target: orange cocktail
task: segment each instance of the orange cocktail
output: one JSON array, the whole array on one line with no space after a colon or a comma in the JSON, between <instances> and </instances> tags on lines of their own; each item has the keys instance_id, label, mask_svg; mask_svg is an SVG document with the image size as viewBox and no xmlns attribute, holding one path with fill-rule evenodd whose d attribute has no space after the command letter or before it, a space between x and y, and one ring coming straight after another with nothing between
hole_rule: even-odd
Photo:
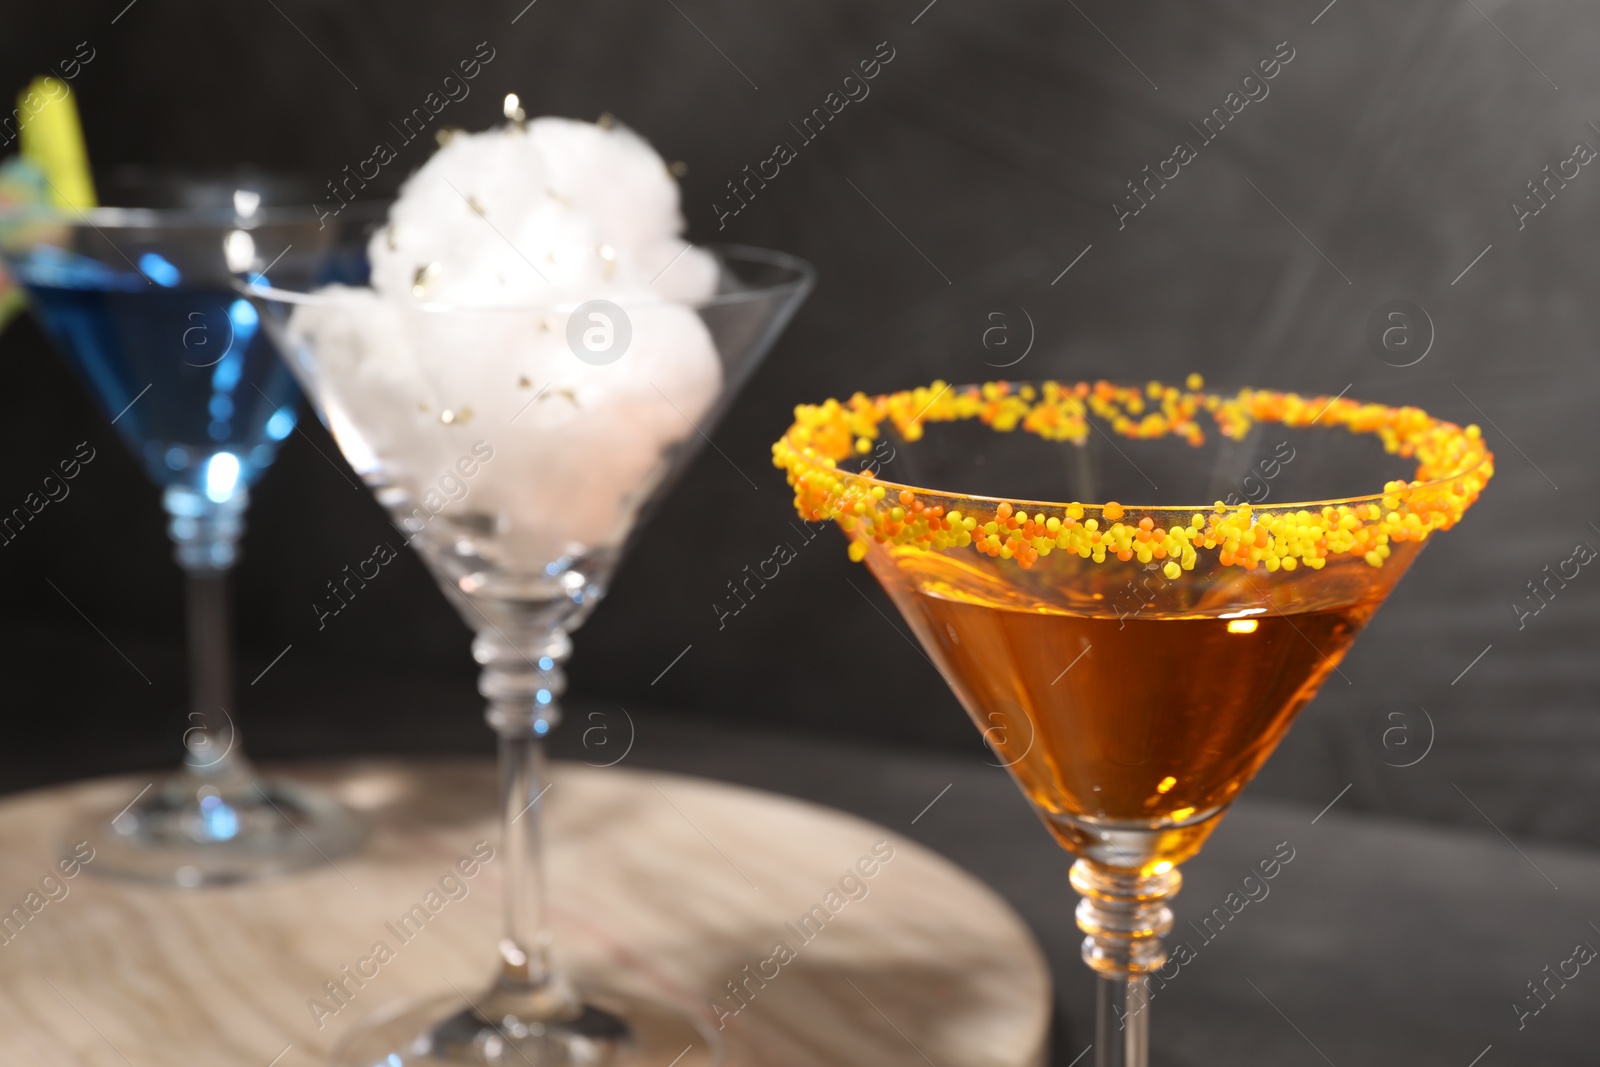
<instances>
[{"instance_id":1,"label":"orange cocktail","mask_svg":"<svg viewBox=\"0 0 1600 1067\"><path fill-rule=\"evenodd\" d=\"M773 450L806 521L834 520L895 602L957 696L1060 842L1080 858L1073 869L1086 962L1112 981L1102 1017L1101 1063L1144 1063L1144 1014L1134 1032L1110 1038L1107 1020L1127 1021L1128 983L1163 963L1160 939L1173 921L1165 902L1182 884L1175 866L1195 852L1433 534L1456 524L1490 478L1494 462L1478 430L1432 418L1420 410L1257 390L1219 396L1192 377L1186 386L1091 383L948 385L796 408L796 422ZM851 469L868 452L881 466Z\"/></svg>"}]
</instances>

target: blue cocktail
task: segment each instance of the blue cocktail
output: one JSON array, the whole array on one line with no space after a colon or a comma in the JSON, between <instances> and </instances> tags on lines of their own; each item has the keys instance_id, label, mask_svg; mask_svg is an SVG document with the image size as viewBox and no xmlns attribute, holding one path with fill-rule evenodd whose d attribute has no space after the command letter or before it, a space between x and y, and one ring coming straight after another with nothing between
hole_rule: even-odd
<instances>
[{"instance_id":1,"label":"blue cocktail","mask_svg":"<svg viewBox=\"0 0 1600 1067\"><path fill-rule=\"evenodd\" d=\"M251 486L267 471L281 442L295 430L298 389L239 287L284 255L295 271L333 278L332 262L318 263L333 236L308 207L286 211L264 207L260 191L244 186L221 204L157 209L21 210L0 215L0 255L28 294L35 315L162 494L178 563L186 570L190 700L184 767L119 815L76 830L73 841L89 838L97 850L97 872L185 886L237 882L316 864L356 847L362 837L360 822L333 802L300 786L255 777L240 748L233 710L227 575L235 560Z\"/></svg>"},{"instance_id":2,"label":"blue cocktail","mask_svg":"<svg viewBox=\"0 0 1600 1067\"><path fill-rule=\"evenodd\" d=\"M20 263L18 273L44 326L86 384L101 409L156 483L203 495L219 505L255 482L272 462L277 446L295 427L298 389L260 330L254 306L231 290L185 286L175 269L159 274L171 284L148 291L134 279L104 280L71 264L34 261Z\"/></svg>"}]
</instances>

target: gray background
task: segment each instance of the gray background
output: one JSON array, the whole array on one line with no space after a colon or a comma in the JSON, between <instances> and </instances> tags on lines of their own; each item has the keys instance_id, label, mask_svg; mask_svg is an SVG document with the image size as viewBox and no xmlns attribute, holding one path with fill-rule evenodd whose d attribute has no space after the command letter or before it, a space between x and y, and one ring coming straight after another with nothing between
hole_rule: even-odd
<instances>
[{"instance_id":1,"label":"gray background","mask_svg":"<svg viewBox=\"0 0 1600 1067\"><path fill-rule=\"evenodd\" d=\"M817 262L822 283L706 451L650 525L577 645L563 751L601 763L637 728L635 763L713 774L848 807L936 846L1000 888L1041 935L1059 983L1058 1065L1082 1050L1088 974L1076 963L1065 866L978 744L978 737L836 533L824 532L721 632L712 605L726 583L792 533L789 497L767 451L799 400L988 376L1034 341L1012 376L1181 376L1409 403L1486 428L1500 471L1466 521L1429 548L1285 742L1207 851L1188 866L1179 922L1205 912L1247 864L1287 837L1304 853L1276 897L1154 1008L1160 1063L1304 1063L1377 1061L1496 1062L1582 1062L1592 1047L1593 992L1582 985L1520 1033L1505 1005L1592 920L1600 762L1595 645L1600 579L1587 568L1521 630L1511 605L1581 540L1597 546L1595 230L1600 174L1590 165L1520 232L1507 201L1580 139L1600 148L1594 6L1563 2L1160 2L573 0L449 5L402 2L119 0L9 11L0 67L6 89L90 42L97 56L75 82L96 163L258 164L332 178L355 162L482 40L497 56L445 121L481 128L514 90L532 113L616 114L690 169L683 186L691 237L779 246ZM30 322L0 336L0 509L12 507L81 439L100 449L72 492L0 551L0 651L7 712L0 789L175 760L184 723L181 595L155 494ZM408 553L321 633L311 603L343 565L368 556L389 527L309 418L258 491L238 581L240 717L257 756L488 749L462 626ZM720 234L712 202L884 40L896 56L870 86ZM1284 40L1296 58L1153 203L1119 231L1110 204ZM1374 309L1400 298L1425 307L1437 336L1421 363L1390 367L1365 340ZM692 523L710 507L738 509L745 523L712 545L691 537ZM420 163L418 144L392 170Z\"/></svg>"},{"instance_id":2,"label":"gray background","mask_svg":"<svg viewBox=\"0 0 1600 1067\"><path fill-rule=\"evenodd\" d=\"M497 55L446 122L486 126L513 89L532 113L616 114L690 169L683 187L691 237L779 246L815 261L822 283L721 429L655 519L577 644L570 694L584 708L690 708L734 730L779 728L983 757L975 733L835 533L827 532L720 633L711 604L727 582L791 532L789 498L767 455L794 402L928 382L984 379L1021 349L985 347L983 330L1002 321L1014 347L1036 333L1014 376L1183 376L1407 403L1486 429L1500 472L1464 523L1431 546L1382 612L1252 788L1252 794L1341 806L1531 838L1600 844L1596 639L1600 580L1587 569L1521 630L1510 605L1581 539L1600 548L1591 412L1597 395L1594 241L1600 172L1588 166L1521 232L1506 202L1580 139L1599 148L1595 8L1570 2L1027 3L965 0L738 4L711 0L461 5L304 2L216 4L124 0L18 12L0 50L8 87L90 42L97 56L75 82L96 163L256 164L337 176L485 39ZM170 759L177 752L183 694L179 587L152 492L29 322L0 337L1 507L14 505L83 438L101 451L72 494L0 551L0 612L12 736L0 756L0 787ZM258 491L239 576L241 715L258 754L483 747L462 626L409 557L320 634L310 602L343 564L368 555L387 527L318 427L306 425ZM1296 58L1143 212L1119 232L1110 204L1284 40ZM886 40L895 60L720 234L711 202ZM1398 297L1424 306L1437 335L1420 364L1392 368L1365 341L1373 310ZM714 545L691 538L692 521L709 507L738 509L746 522ZM244 685L289 644L293 649L255 686ZM393 169L420 162L419 143Z\"/></svg>"}]
</instances>

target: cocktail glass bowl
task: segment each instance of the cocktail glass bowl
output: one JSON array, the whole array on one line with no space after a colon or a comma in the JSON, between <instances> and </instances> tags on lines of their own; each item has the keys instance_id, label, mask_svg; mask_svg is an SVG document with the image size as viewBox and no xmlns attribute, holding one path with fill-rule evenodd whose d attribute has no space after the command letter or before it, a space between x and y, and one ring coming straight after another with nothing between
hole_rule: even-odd
<instances>
[{"instance_id":1,"label":"cocktail glass bowl","mask_svg":"<svg viewBox=\"0 0 1600 1067\"><path fill-rule=\"evenodd\" d=\"M507 900L498 976L489 988L468 999L455 991L383 1013L344 1037L334 1059L347 1067L459 1064L705 1065L720 1062L720 1043L702 1019L613 982L574 984L556 964L545 925L539 825L546 787L542 741L558 723L571 633L596 606L641 519L661 496L781 331L812 285L812 268L796 258L755 248L717 249L718 291L707 299L495 305L378 301L371 292L310 292L290 257L251 296L344 453L472 630L489 724L498 734Z\"/></svg>"},{"instance_id":2,"label":"cocktail glass bowl","mask_svg":"<svg viewBox=\"0 0 1600 1067\"><path fill-rule=\"evenodd\" d=\"M835 519L906 619L936 666L1060 844L1079 858L1072 869L1085 962L1102 976L1096 1055L1100 1067L1140 1067L1147 1062L1148 1016L1139 982L1167 960L1160 938L1172 925L1168 900L1182 884L1177 865L1194 854L1424 546L1429 535L1455 525L1493 471L1479 431L1431 419L1419 410L1249 390L1227 396L1172 386L1050 383L947 386L797 409L798 421L773 448L806 520Z\"/></svg>"},{"instance_id":3,"label":"cocktail glass bowl","mask_svg":"<svg viewBox=\"0 0 1600 1067\"><path fill-rule=\"evenodd\" d=\"M292 246L303 263L324 268L333 237L297 196L291 183L254 174L210 179L169 175L143 175L111 187L142 207L78 209L13 208L0 215L0 257L25 288L35 315L105 416L162 492L177 559L186 574L190 689L181 770L130 799L130 806L73 828L68 841L91 843L96 874L188 887L242 882L327 862L357 847L365 832L361 822L329 797L284 780L257 778L238 741L226 578L237 557L250 488L268 469L281 442L294 431L299 390L235 283Z\"/></svg>"}]
</instances>

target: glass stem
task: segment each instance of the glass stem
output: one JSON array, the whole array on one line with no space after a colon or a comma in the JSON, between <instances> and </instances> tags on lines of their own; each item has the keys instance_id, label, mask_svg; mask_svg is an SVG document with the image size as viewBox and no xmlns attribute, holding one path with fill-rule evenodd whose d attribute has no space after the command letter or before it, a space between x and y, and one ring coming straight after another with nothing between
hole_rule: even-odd
<instances>
[{"instance_id":1,"label":"glass stem","mask_svg":"<svg viewBox=\"0 0 1600 1067\"><path fill-rule=\"evenodd\" d=\"M535 986L547 983L553 972L550 950L551 937L545 926L545 887L542 860L543 847L541 801L545 790L544 741L531 735L515 736L508 732L499 736L500 781L503 825L503 861L505 868L504 932L500 942L503 977L510 982Z\"/></svg>"},{"instance_id":2,"label":"glass stem","mask_svg":"<svg viewBox=\"0 0 1600 1067\"><path fill-rule=\"evenodd\" d=\"M486 1003L479 1003L479 1012L489 1018L570 1019L582 1012L577 994L554 962L551 950L552 938L545 921L545 887L542 846L542 813L550 785L546 774L544 739L561 719L556 697L565 686L559 664L570 652L570 640L560 631L516 641L495 627L476 638L473 653L483 668L478 688L489 702L485 718L498 735L502 846L500 860L504 865L505 929L499 943L500 971Z\"/></svg>"},{"instance_id":3,"label":"glass stem","mask_svg":"<svg viewBox=\"0 0 1600 1067\"><path fill-rule=\"evenodd\" d=\"M1148 1067L1148 1009L1143 996L1143 980L1141 976L1128 977L1112 974L1102 974L1098 983L1095 1046L1095 1067Z\"/></svg>"},{"instance_id":4,"label":"glass stem","mask_svg":"<svg viewBox=\"0 0 1600 1067\"><path fill-rule=\"evenodd\" d=\"M1177 868L1169 867L1160 873L1145 874L1136 868L1119 868L1080 858L1071 869L1071 884L1082 896L1075 915L1086 936L1081 950L1086 964L1099 974L1096 1023L1096 1067L1149 1067L1149 993L1145 976L1165 964L1167 955L1160 939L1172 929L1173 917L1167 902L1180 889L1182 880Z\"/></svg>"},{"instance_id":5,"label":"glass stem","mask_svg":"<svg viewBox=\"0 0 1600 1067\"><path fill-rule=\"evenodd\" d=\"M189 772L210 778L233 774L240 765L237 728L230 712L232 675L231 634L228 589L229 571L217 569L191 569L186 572L186 605L188 640L190 707L183 738L185 746L184 764Z\"/></svg>"},{"instance_id":6,"label":"glass stem","mask_svg":"<svg viewBox=\"0 0 1600 1067\"><path fill-rule=\"evenodd\" d=\"M183 736L185 748L184 774L205 779L233 778L246 772L232 709L232 645L228 582L242 528L247 495L241 488L226 502L216 503L190 488L168 487L164 497L176 557L186 576L186 613L190 708Z\"/></svg>"}]
</instances>

